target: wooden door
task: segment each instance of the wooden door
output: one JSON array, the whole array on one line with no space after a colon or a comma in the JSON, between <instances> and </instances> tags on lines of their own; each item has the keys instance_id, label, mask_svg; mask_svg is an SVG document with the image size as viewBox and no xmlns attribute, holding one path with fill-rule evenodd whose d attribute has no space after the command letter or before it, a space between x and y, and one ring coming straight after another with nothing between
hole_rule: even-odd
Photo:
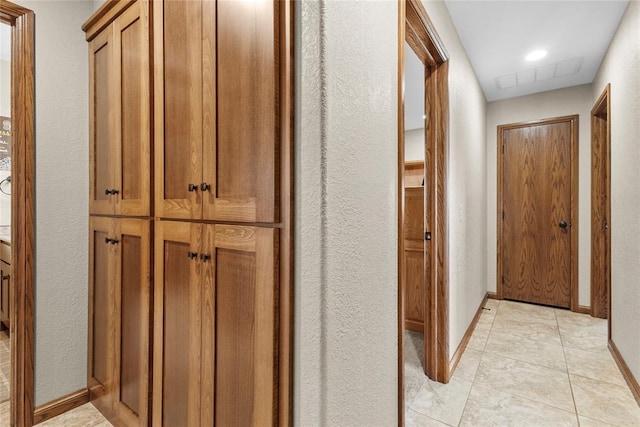
<instances>
[{"instance_id":1,"label":"wooden door","mask_svg":"<svg viewBox=\"0 0 640 427\"><path fill-rule=\"evenodd\" d=\"M150 263L151 247L150 220L130 219L115 220L116 228L114 236L115 264L115 287L114 292L116 337L113 344L115 353L114 404L115 417L123 426L148 426L150 367L149 361L150 353L150 328L151 280Z\"/></svg>"},{"instance_id":2,"label":"wooden door","mask_svg":"<svg viewBox=\"0 0 640 427\"><path fill-rule=\"evenodd\" d=\"M572 234L578 232L573 225L577 193L572 187L578 181L574 179L576 167L573 151L577 143L576 125L577 116L564 120L550 121L527 125L500 128L501 150L501 205L500 220L501 224L500 249L502 272L502 298L569 308L572 304L573 273Z\"/></svg>"},{"instance_id":3,"label":"wooden door","mask_svg":"<svg viewBox=\"0 0 640 427\"><path fill-rule=\"evenodd\" d=\"M153 1L154 23L154 88L155 188L156 216L161 218L202 219L202 206L201 187L202 181L203 107L203 0L191 1ZM211 123L217 119L209 114L206 120ZM213 2L206 1L207 7L214 7Z\"/></svg>"},{"instance_id":4,"label":"wooden door","mask_svg":"<svg viewBox=\"0 0 640 427\"><path fill-rule=\"evenodd\" d=\"M405 188L404 248L405 254L404 272L405 300L405 328L420 333L424 333L425 291L425 261L424 248L425 244L424 235L424 187Z\"/></svg>"},{"instance_id":5,"label":"wooden door","mask_svg":"<svg viewBox=\"0 0 640 427\"><path fill-rule=\"evenodd\" d=\"M113 344L115 339L115 325L113 313L114 299L114 245L110 244L114 233L114 223L112 219L101 217L90 217L89 253L89 318L88 327L89 331L88 362L88 384L90 392L90 398L97 408L108 415L112 414L114 374L115 365L114 360Z\"/></svg>"},{"instance_id":6,"label":"wooden door","mask_svg":"<svg viewBox=\"0 0 640 427\"><path fill-rule=\"evenodd\" d=\"M202 225L183 222L157 221L155 227L154 332L153 425L170 427L177 426L200 426L201 374L201 317L202 305L200 247Z\"/></svg>"},{"instance_id":7,"label":"wooden door","mask_svg":"<svg viewBox=\"0 0 640 427\"><path fill-rule=\"evenodd\" d=\"M112 135L115 157L114 166L115 213L121 215L150 216L150 167L151 163L150 140L150 116L151 100L150 96L149 39L149 2L142 0L138 0L113 22L113 61L111 69L113 75L115 104L117 108L113 113L114 126Z\"/></svg>"},{"instance_id":8,"label":"wooden door","mask_svg":"<svg viewBox=\"0 0 640 427\"><path fill-rule=\"evenodd\" d=\"M204 87L204 185L203 202L205 219L230 221L274 223L279 221L278 201L280 172L279 167L280 144L279 99L280 28L278 24L281 2L277 1L252 2L219 1L215 11L212 2L205 2L205 24L203 32L205 38Z\"/></svg>"},{"instance_id":9,"label":"wooden door","mask_svg":"<svg viewBox=\"0 0 640 427\"><path fill-rule=\"evenodd\" d=\"M592 176L591 181L591 247L591 315L600 318L608 318L610 307L609 297L611 281L611 237L610 220L611 216L610 141L610 103L609 96L610 86L607 86L593 107L591 114L591 142L592 146L591 161Z\"/></svg>"},{"instance_id":10,"label":"wooden door","mask_svg":"<svg viewBox=\"0 0 640 427\"><path fill-rule=\"evenodd\" d=\"M10 327L10 291L11 269L10 265L3 260L0 263L0 331L4 328L9 329Z\"/></svg>"},{"instance_id":11,"label":"wooden door","mask_svg":"<svg viewBox=\"0 0 640 427\"><path fill-rule=\"evenodd\" d=\"M113 33L111 25L94 38L89 44L89 48L90 116L90 192L89 210L91 214L114 214L114 207L112 191L114 187L115 147L111 142L113 137L113 126L115 119L115 98L112 94L114 86L113 80L114 76L112 67Z\"/></svg>"},{"instance_id":12,"label":"wooden door","mask_svg":"<svg viewBox=\"0 0 640 427\"><path fill-rule=\"evenodd\" d=\"M231 426L277 426L278 384L277 332L278 328L276 313L278 305L278 230L270 228L220 225L211 225L207 227L206 254L211 256L212 264L210 271L212 276L202 284L207 296L203 316L202 425Z\"/></svg>"}]
</instances>

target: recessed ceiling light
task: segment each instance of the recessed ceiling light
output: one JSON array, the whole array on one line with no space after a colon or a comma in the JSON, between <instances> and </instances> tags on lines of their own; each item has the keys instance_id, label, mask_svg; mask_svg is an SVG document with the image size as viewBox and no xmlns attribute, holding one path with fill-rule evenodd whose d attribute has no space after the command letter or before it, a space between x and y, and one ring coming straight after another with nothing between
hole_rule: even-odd
<instances>
[{"instance_id":1,"label":"recessed ceiling light","mask_svg":"<svg viewBox=\"0 0 640 427\"><path fill-rule=\"evenodd\" d=\"M528 61L535 61L540 59L546 56L547 52L543 50L536 50L531 52L527 55L525 59Z\"/></svg>"}]
</instances>

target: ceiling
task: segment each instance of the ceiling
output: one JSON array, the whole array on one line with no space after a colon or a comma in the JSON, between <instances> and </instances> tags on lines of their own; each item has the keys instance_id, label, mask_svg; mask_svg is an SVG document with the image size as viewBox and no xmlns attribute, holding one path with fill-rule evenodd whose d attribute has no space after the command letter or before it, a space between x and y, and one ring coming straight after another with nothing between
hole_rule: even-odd
<instances>
[{"instance_id":1,"label":"ceiling","mask_svg":"<svg viewBox=\"0 0 640 427\"><path fill-rule=\"evenodd\" d=\"M11 57L11 26L0 22L0 60L5 61L10 61Z\"/></svg>"},{"instance_id":2,"label":"ceiling","mask_svg":"<svg viewBox=\"0 0 640 427\"><path fill-rule=\"evenodd\" d=\"M543 1L537 0L523 1L445 0L465 49L488 101L493 101L589 83L593 80L627 5L627 0L589 1ZM547 56L537 61L527 61L524 56L537 49L548 51Z\"/></svg>"}]
</instances>

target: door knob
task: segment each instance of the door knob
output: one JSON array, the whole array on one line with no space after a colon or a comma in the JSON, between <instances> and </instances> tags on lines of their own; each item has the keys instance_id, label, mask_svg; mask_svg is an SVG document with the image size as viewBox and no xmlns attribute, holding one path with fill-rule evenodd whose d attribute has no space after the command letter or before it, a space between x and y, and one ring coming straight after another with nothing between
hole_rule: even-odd
<instances>
[{"instance_id":1,"label":"door knob","mask_svg":"<svg viewBox=\"0 0 640 427\"><path fill-rule=\"evenodd\" d=\"M200 188L202 192L207 191L211 189L211 185L205 182L204 182L200 184L202 185L201 186Z\"/></svg>"},{"instance_id":2,"label":"door knob","mask_svg":"<svg viewBox=\"0 0 640 427\"><path fill-rule=\"evenodd\" d=\"M192 260L196 258L197 258L198 254L199 253L195 252L189 251L187 254L188 259Z\"/></svg>"},{"instance_id":3,"label":"door knob","mask_svg":"<svg viewBox=\"0 0 640 427\"><path fill-rule=\"evenodd\" d=\"M567 227L567 223L564 221L560 221L559 226L559 227L564 229L565 228Z\"/></svg>"},{"instance_id":4,"label":"door knob","mask_svg":"<svg viewBox=\"0 0 640 427\"><path fill-rule=\"evenodd\" d=\"M200 258L202 262L206 262L211 259L211 255L207 254L202 254L200 257Z\"/></svg>"},{"instance_id":5,"label":"door knob","mask_svg":"<svg viewBox=\"0 0 640 427\"><path fill-rule=\"evenodd\" d=\"M188 187L188 191L190 192L194 192L198 190L198 186L195 184L189 184Z\"/></svg>"}]
</instances>

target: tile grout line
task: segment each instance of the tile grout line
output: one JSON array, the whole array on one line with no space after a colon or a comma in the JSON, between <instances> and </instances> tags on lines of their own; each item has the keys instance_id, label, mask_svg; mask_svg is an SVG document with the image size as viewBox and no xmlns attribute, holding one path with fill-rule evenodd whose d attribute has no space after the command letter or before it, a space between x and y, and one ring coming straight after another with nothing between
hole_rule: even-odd
<instances>
[{"instance_id":1,"label":"tile grout line","mask_svg":"<svg viewBox=\"0 0 640 427\"><path fill-rule=\"evenodd\" d=\"M564 342L562 335L560 331L560 328L558 320L557 309L554 309L554 312L558 329L558 335L559 333L561 343L564 360L565 362L566 372L570 388L572 398L574 407L574 411L578 425L580 427L580 421L578 413L577 406L573 389L573 385L571 379L571 375L569 374L569 370L567 358L565 351Z\"/></svg>"}]
</instances>

